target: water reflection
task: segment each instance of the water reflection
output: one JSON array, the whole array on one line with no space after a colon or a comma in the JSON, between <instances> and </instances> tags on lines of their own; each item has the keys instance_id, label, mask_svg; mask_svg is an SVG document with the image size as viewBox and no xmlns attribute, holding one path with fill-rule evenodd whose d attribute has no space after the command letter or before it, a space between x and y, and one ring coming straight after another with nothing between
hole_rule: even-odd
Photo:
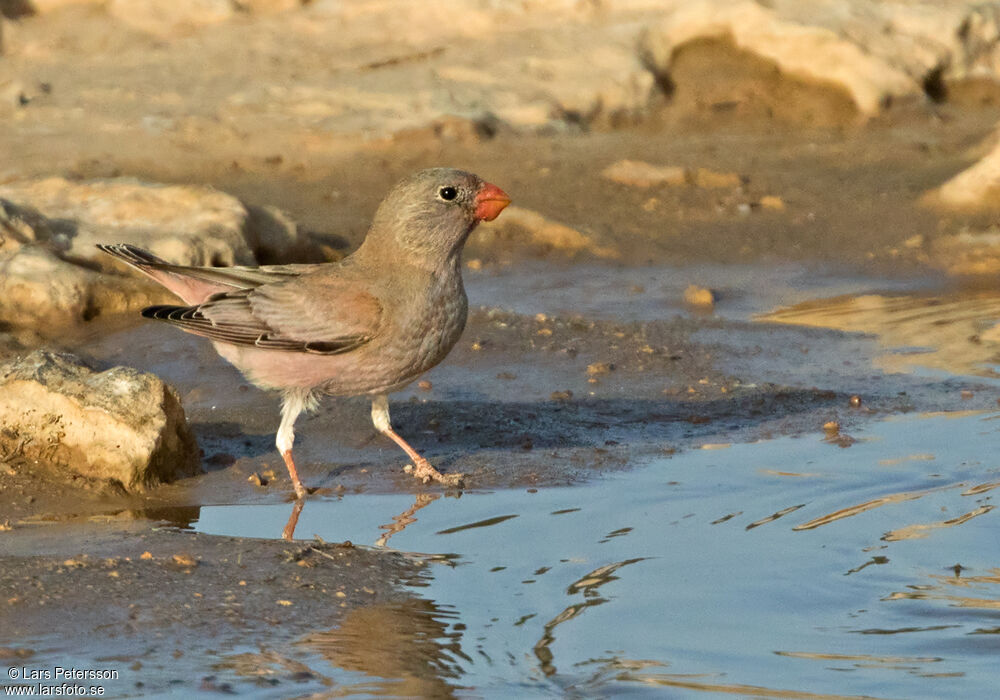
<instances>
[{"instance_id":1,"label":"water reflection","mask_svg":"<svg viewBox=\"0 0 1000 700\"><path fill-rule=\"evenodd\" d=\"M997 369L1000 359L1000 331L997 323L1000 318L1000 292L979 290L943 296L910 295L902 296L875 295L847 296L809 301L758 316L759 320L773 322L829 328L877 335L882 345L890 351L880 358L879 365L891 371L907 371L915 365L961 374L973 374L983 376L1000 376Z\"/></svg>"},{"instance_id":2,"label":"water reflection","mask_svg":"<svg viewBox=\"0 0 1000 700\"><path fill-rule=\"evenodd\" d=\"M308 635L299 643L320 654L334 667L364 674L374 680L356 686L354 690L383 697L406 697L451 698L463 687L455 681L464 675L463 663L472 661L461 648L463 626L457 622L459 615L422 598L408 598L402 601L388 602L355 609L346 614L341 625L331 630Z\"/></svg>"},{"instance_id":3,"label":"water reflection","mask_svg":"<svg viewBox=\"0 0 1000 700\"><path fill-rule=\"evenodd\" d=\"M643 558L635 558L601 567L589 573L569 586L566 594L573 595L581 593L585 597L582 602L571 604L553 618L544 624L542 638L533 646L533 653L538 660L542 671L547 676L553 676L557 671L554 661L554 656L550 648L555 640L555 630L558 626L575 618L589 608L607 603L608 599L600 596L599 590L603 585L619 579L614 574L620 569L643 560Z\"/></svg>"},{"instance_id":4,"label":"water reflection","mask_svg":"<svg viewBox=\"0 0 1000 700\"><path fill-rule=\"evenodd\" d=\"M1000 484L1000 465L994 458L1000 423L992 413L956 416L911 416L869 426L847 450L831 449L819 427L814 435L651 459L647 466L575 487L467 493L446 503L433 495L367 494L311 499L301 511L300 528L328 539L391 544L399 552L447 552L448 566L429 565L426 576L400 599L352 611L338 629L308 632L297 647L319 655L310 666L333 685L335 694L515 697L525 695L707 694L783 698L893 697L988 697L1000 683L993 641L1000 638L1000 568L996 568L994 491ZM274 506L203 508L197 529L220 534L277 537L289 505Z\"/></svg>"}]
</instances>

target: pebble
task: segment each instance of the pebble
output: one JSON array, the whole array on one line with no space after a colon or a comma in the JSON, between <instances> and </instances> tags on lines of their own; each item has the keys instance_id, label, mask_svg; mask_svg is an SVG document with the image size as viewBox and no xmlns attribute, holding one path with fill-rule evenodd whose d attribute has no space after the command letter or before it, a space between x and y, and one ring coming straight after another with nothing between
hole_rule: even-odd
<instances>
[{"instance_id":1,"label":"pebble","mask_svg":"<svg viewBox=\"0 0 1000 700\"><path fill-rule=\"evenodd\" d=\"M198 561L191 555L187 553L178 553L173 555L172 560L178 565L186 567L194 567L198 565Z\"/></svg>"},{"instance_id":2,"label":"pebble","mask_svg":"<svg viewBox=\"0 0 1000 700\"><path fill-rule=\"evenodd\" d=\"M709 308L713 307L716 300L715 294L708 288L692 284L684 290L684 302L690 305Z\"/></svg>"},{"instance_id":3,"label":"pebble","mask_svg":"<svg viewBox=\"0 0 1000 700\"><path fill-rule=\"evenodd\" d=\"M778 211L783 211L785 208L785 203L780 197L772 195L768 195L761 198L759 203L762 208Z\"/></svg>"}]
</instances>

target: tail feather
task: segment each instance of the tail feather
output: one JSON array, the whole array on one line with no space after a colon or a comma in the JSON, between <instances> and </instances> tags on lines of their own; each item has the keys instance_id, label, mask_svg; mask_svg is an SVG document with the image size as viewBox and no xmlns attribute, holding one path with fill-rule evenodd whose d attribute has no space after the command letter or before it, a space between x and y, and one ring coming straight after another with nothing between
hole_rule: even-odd
<instances>
[{"instance_id":1,"label":"tail feather","mask_svg":"<svg viewBox=\"0 0 1000 700\"><path fill-rule=\"evenodd\" d=\"M97 244L97 247L102 251L130 265L140 268L149 266L168 265L168 262L142 249L132 245L118 243L120 244Z\"/></svg>"},{"instance_id":2,"label":"tail feather","mask_svg":"<svg viewBox=\"0 0 1000 700\"><path fill-rule=\"evenodd\" d=\"M189 304L195 305L201 303L214 294L234 289L235 285L217 281L204 279L197 268L174 265L140 248L127 244L97 244L100 250L136 269L163 286Z\"/></svg>"}]
</instances>

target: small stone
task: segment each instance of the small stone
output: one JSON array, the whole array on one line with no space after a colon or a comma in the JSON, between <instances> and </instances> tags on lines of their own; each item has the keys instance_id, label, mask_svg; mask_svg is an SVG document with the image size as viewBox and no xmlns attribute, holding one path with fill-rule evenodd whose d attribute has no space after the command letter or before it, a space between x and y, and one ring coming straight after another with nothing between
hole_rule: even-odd
<instances>
[{"instance_id":1,"label":"small stone","mask_svg":"<svg viewBox=\"0 0 1000 700\"><path fill-rule=\"evenodd\" d=\"M716 295L710 289L692 284L684 290L684 300L688 305L707 308L713 307L716 300Z\"/></svg>"},{"instance_id":2,"label":"small stone","mask_svg":"<svg viewBox=\"0 0 1000 700\"><path fill-rule=\"evenodd\" d=\"M172 559L175 564L185 567L194 567L198 565L198 561L189 553L178 553L173 555Z\"/></svg>"},{"instance_id":3,"label":"small stone","mask_svg":"<svg viewBox=\"0 0 1000 700\"><path fill-rule=\"evenodd\" d=\"M338 598L347 598L346 594L342 591L338 591L333 595Z\"/></svg>"},{"instance_id":4,"label":"small stone","mask_svg":"<svg viewBox=\"0 0 1000 700\"><path fill-rule=\"evenodd\" d=\"M764 209L779 211L783 211L785 208L785 204L781 197L771 195L766 195L761 198L759 204Z\"/></svg>"},{"instance_id":5,"label":"small stone","mask_svg":"<svg viewBox=\"0 0 1000 700\"><path fill-rule=\"evenodd\" d=\"M277 604L283 606L291 606L293 605L292 601L284 599L277 600Z\"/></svg>"},{"instance_id":6,"label":"small stone","mask_svg":"<svg viewBox=\"0 0 1000 700\"><path fill-rule=\"evenodd\" d=\"M433 387L432 382L428 380L420 380L417 385L420 390L426 391L430 391Z\"/></svg>"},{"instance_id":7,"label":"small stone","mask_svg":"<svg viewBox=\"0 0 1000 700\"><path fill-rule=\"evenodd\" d=\"M618 161L604 169L601 174L605 178L621 184L645 188L658 185L685 185L688 181L688 173L684 167L676 166L660 166L641 161L627 160Z\"/></svg>"},{"instance_id":8,"label":"small stone","mask_svg":"<svg viewBox=\"0 0 1000 700\"><path fill-rule=\"evenodd\" d=\"M964 400L969 400L973 398L974 397L974 393L972 391L968 390L962 390L961 393L961 398Z\"/></svg>"},{"instance_id":9,"label":"small stone","mask_svg":"<svg viewBox=\"0 0 1000 700\"><path fill-rule=\"evenodd\" d=\"M550 395L550 399L554 401L567 401L573 398L573 392L570 390L564 390L562 391L555 391Z\"/></svg>"},{"instance_id":10,"label":"small stone","mask_svg":"<svg viewBox=\"0 0 1000 700\"><path fill-rule=\"evenodd\" d=\"M699 187L712 189L717 188L733 188L738 187L741 183L741 179L738 174L730 172L719 172L704 168L700 168L694 173L693 180L694 184Z\"/></svg>"},{"instance_id":11,"label":"small stone","mask_svg":"<svg viewBox=\"0 0 1000 700\"><path fill-rule=\"evenodd\" d=\"M551 336L554 332L549 328L542 328L536 331L536 335L543 336Z\"/></svg>"},{"instance_id":12,"label":"small stone","mask_svg":"<svg viewBox=\"0 0 1000 700\"><path fill-rule=\"evenodd\" d=\"M153 555L149 551L145 551L138 557L142 560L149 560L153 559Z\"/></svg>"},{"instance_id":13,"label":"small stone","mask_svg":"<svg viewBox=\"0 0 1000 700\"><path fill-rule=\"evenodd\" d=\"M593 363L587 366L586 370L588 375L597 375L606 374L615 369L615 365L613 363L603 362L596 362L598 363Z\"/></svg>"},{"instance_id":14,"label":"small stone","mask_svg":"<svg viewBox=\"0 0 1000 700\"><path fill-rule=\"evenodd\" d=\"M823 429L826 433L830 435L834 435L838 434L840 430L840 426L838 422L834 421L829 421L823 424Z\"/></svg>"},{"instance_id":15,"label":"small stone","mask_svg":"<svg viewBox=\"0 0 1000 700\"><path fill-rule=\"evenodd\" d=\"M479 271L483 268L483 264L481 260L477 258L472 259L467 261L466 264L467 269L475 271Z\"/></svg>"},{"instance_id":16,"label":"small stone","mask_svg":"<svg viewBox=\"0 0 1000 700\"><path fill-rule=\"evenodd\" d=\"M849 406L852 408L860 408L862 404L862 398L858 395L852 395L849 399Z\"/></svg>"}]
</instances>

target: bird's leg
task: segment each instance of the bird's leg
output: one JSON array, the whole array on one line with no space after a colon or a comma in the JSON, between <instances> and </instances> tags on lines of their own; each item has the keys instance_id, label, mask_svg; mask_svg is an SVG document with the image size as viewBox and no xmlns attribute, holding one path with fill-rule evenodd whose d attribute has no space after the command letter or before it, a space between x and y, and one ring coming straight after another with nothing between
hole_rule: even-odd
<instances>
[{"instance_id":1,"label":"bird's leg","mask_svg":"<svg viewBox=\"0 0 1000 700\"><path fill-rule=\"evenodd\" d=\"M413 462L414 468L413 475L425 483L434 480L446 485L458 486L461 482L462 474L456 474L444 475L437 470L423 457L418 453L400 436L391 427L387 395L382 394L374 397L372 403L372 418L375 428L381 433L393 440L409 457Z\"/></svg>"},{"instance_id":2,"label":"bird's leg","mask_svg":"<svg viewBox=\"0 0 1000 700\"><path fill-rule=\"evenodd\" d=\"M281 412L282 418L276 436L276 445L284 461L292 482L297 498L302 499L308 494L299 477L292 456L292 447L294 440L294 423L298 416L309 402L309 392L296 391L287 391L283 396Z\"/></svg>"}]
</instances>

